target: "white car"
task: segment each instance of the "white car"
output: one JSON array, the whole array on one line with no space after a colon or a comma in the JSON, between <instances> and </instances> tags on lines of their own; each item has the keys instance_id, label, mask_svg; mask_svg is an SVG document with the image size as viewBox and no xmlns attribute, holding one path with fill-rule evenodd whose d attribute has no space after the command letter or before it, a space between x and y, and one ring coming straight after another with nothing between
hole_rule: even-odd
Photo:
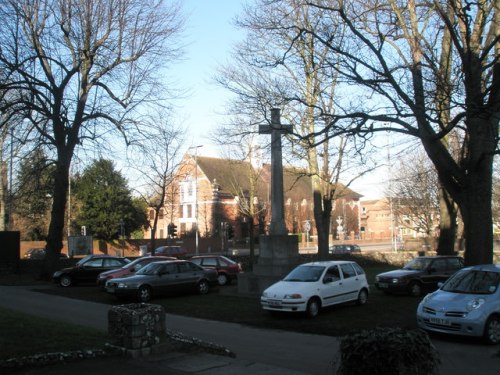
<instances>
[{"instance_id":1,"label":"white car","mask_svg":"<svg viewBox=\"0 0 500 375\"><path fill-rule=\"evenodd\" d=\"M368 301L369 287L364 270L357 263L350 261L324 261L322 262L313 262L300 265L293 270L282 280L272 285L264 291L261 297L261 305L264 310L290 312L306 312L309 317L316 317L322 307L353 301L360 305L364 305Z\"/></svg>"}]
</instances>

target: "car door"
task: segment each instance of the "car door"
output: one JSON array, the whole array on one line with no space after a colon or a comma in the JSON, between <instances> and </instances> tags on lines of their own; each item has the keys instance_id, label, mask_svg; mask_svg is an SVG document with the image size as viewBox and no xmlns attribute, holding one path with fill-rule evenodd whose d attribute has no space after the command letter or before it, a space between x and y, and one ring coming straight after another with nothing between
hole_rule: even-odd
<instances>
[{"instance_id":1,"label":"car door","mask_svg":"<svg viewBox=\"0 0 500 375\"><path fill-rule=\"evenodd\" d=\"M421 279L425 288L432 289L437 287L438 282L446 280L448 278L447 271L447 260L443 258L433 259L428 268L426 274L422 275Z\"/></svg>"},{"instance_id":2,"label":"car door","mask_svg":"<svg viewBox=\"0 0 500 375\"><path fill-rule=\"evenodd\" d=\"M203 269L194 264L188 262L183 263L178 264L179 271L179 275L178 279L179 283L179 287L183 289L183 290L192 289L196 286L198 282L201 278L203 274Z\"/></svg>"},{"instance_id":3,"label":"car door","mask_svg":"<svg viewBox=\"0 0 500 375\"><path fill-rule=\"evenodd\" d=\"M342 273L343 279L343 290L342 301L351 301L357 299L360 288L360 279L357 274L352 264L348 263L343 263L345 264L340 264L340 268Z\"/></svg>"},{"instance_id":4,"label":"car door","mask_svg":"<svg viewBox=\"0 0 500 375\"><path fill-rule=\"evenodd\" d=\"M94 259L91 259L83 264L77 268L72 277L76 282L81 282L86 283L91 282L95 282L99 274L99 273L103 272L103 258L98 258Z\"/></svg>"},{"instance_id":5,"label":"car door","mask_svg":"<svg viewBox=\"0 0 500 375\"><path fill-rule=\"evenodd\" d=\"M161 266L157 272L149 281L156 295L161 295L170 293L177 290L178 280L179 271L176 263L166 263L161 265Z\"/></svg>"},{"instance_id":6,"label":"car door","mask_svg":"<svg viewBox=\"0 0 500 375\"><path fill-rule=\"evenodd\" d=\"M342 302L344 291L343 281L338 265L333 265L328 268L325 273L319 285L319 293L322 299L323 306L334 305Z\"/></svg>"}]
</instances>

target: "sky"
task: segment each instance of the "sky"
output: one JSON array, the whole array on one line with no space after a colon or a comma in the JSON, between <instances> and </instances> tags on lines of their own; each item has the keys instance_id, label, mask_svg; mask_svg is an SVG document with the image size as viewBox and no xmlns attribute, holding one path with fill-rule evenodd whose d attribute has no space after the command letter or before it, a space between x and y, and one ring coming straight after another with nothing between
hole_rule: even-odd
<instances>
[{"instance_id":1,"label":"sky","mask_svg":"<svg viewBox=\"0 0 500 375\"><path fill-rule=\"evenodd\" d=\"M197 151L198 155L216 157L221 157L216 147L212 145L208 137L217 125L224 121L224 107L229 97L229 93L214 84L212 79L220 65L230 60L231 49L237 41L243 39L244 34L234 26L234 18L242 13L244 4L253 0L181 0L184 11L187 15L185 37L186 46L184 60L175 66L171 72L175 78L189 93L187 97L177 102L177 117L188 130L188 147L202 145ZM388 176L386 170L370 175L354 183L351 188L364 196L362 200L381 198L383 194L383 187L380 183L382 174Z\"/></svg>"}]
</instances>

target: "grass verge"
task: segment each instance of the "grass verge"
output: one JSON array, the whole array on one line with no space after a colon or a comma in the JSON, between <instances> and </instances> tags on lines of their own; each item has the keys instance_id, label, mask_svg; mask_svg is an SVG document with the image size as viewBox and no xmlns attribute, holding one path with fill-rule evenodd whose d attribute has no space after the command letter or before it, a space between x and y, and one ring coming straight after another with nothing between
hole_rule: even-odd
<instances>
[{"instance_id":1,"label":"grass verge","mask_svg":"<svg viewBox=\"0 0 500 375\"><path fill-rule=\"evenodd\" d=\"M0 308L0 327L2 327L2 333L0 336L0 359L16 358L41 353L70 351L72 350L103 349L107 339L107 333L102 331L58 321L46 319L22 313L8 309Z\"/></svg>"}]
</instances>

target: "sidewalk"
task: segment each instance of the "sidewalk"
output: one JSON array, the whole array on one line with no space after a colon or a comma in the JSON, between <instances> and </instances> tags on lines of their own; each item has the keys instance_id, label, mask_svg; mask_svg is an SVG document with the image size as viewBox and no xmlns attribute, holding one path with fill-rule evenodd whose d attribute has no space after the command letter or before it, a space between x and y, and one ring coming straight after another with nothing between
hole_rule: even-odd
<instances>
[{"instance_id":1,"label":"sidewalk","mask_svg":"<svg viewBox=\"0 0 500 375\"><path fill-rule=\"evenodd\" d=\"M185 335L222 346L236 354L236 358L205 353L163 353L137 359L114 357L73 362L26 371L22 374L62 374L81 375L85 374L128 375L142 374L155 375L160 373L166 375L199 374L206 375L249 374L304 375L308 374L333 375L333 363L338 352L338 340L333 337L254 328L231 323L219 322L167 314L166 321L168 330L180 332ZM68 322L100 329L107 330L107 312L111 306L29 291L28 287L12 287L0 286L0 306L2 306L47 318L63 319ZM475 341L433 338L432 340L438 349L442 362L439 375L475 374L492 375L500 373L500 347L484 345Z\"/></svg>"}]
</instances>

